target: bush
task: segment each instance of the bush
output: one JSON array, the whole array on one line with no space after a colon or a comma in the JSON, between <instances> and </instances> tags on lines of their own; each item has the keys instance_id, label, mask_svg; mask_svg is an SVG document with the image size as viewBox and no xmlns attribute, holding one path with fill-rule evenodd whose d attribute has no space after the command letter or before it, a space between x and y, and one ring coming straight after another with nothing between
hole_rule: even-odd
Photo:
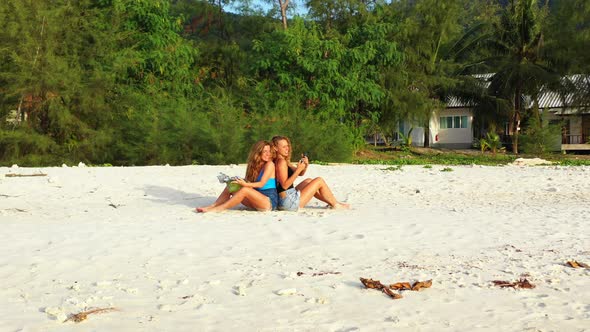
<instances>
[{"instance_id":1,"label":"bush","mask_svg":"<svg viewBox=\"0 0 590 332\"><path fill-rule=\"evenodd\" d=\"M58 158L52 153L58 148L56 144L49 137L35 133L27 128L20 128L15 130L4 130L0 129L0 158L2 165L7 166L17 164L27 166L57 165L59 162Z\"/></svg>"},{"instance_id":2,"label":"bush","mask_svg":"<svg viewBox=\"0 0 590 332\"><path fill-rule=\"evenodd\" d=\"M260 139L271 139L274 135L288 136L292 143L292 154L294 159L303 153L307 153L311 161L322 161L343 162L350 161L353 153L353 143L356 137L349 126L333 119L323 117L301 108L294 102L279 102L274 107L264 110L260 110L249 118L248 128L246 136L250 138L248 142L248 149L251 144Z\"/></svg>"},{"instance_id":3,"label":"bush","mask_svg":"<svg viewBox=\"0 0 590 332\"><path fill-rule=\"evenodd\" d=\"M539 117L534 116L530 118L525 134L521 136L521 146L523 152L531 154L544 154L550 151L560 151L560 145L561 125L553 125L549 124L545 116L542 115Z\"/></svg>"}]
</instances>

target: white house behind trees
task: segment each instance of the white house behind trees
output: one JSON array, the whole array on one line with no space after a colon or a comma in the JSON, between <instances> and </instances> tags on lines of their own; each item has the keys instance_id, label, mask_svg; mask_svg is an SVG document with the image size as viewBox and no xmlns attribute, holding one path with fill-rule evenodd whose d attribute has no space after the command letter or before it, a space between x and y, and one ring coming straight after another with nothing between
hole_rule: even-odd
<instances>
[{"instance_id":1,"label":"white house behind trees","mask_svg":"<svg viewBox=\"0 0 590 332\"><path fill-rule=\"evenodd\" d=\"M561 150L590 150L590 105L577 105L572 93L566 95L565 98L555 91L546 90L541 93L538 99L538 107L540 112L547 112L547 118L550 122L563 124L561 142ZM430 128L429 135L430 147L440 148L463 149L472 147L475 138L479 138L478 133L474 134L473 121L475 115L472 106L452 97L443 110L433 111L429 122ZM412 127L412 146L424 146L424 128L419 126L414 122L407 120L399 123L398 132L393 134L394 142L403 140L399 133L407 135ZM590 88L590 76L573 75L567 78L579 86ZM526 97L528 110L534 106L530 97ZM503 134L510 135L509 126L505 126ZM487 79L493 74L481 75Z\"/></svg>"}]
</instances>

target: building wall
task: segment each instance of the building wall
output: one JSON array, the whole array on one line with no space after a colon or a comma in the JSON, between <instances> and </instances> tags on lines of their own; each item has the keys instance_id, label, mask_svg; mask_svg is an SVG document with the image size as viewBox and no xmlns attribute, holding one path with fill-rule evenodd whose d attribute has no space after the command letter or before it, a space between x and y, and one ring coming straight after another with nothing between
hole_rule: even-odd
<instances>
[{"instance_id":1,"label":"building wall","mask_svg":"<svg viewBox=\"0 0 590 332\"><path fill-rule=\"evenodd\" d=\"M450 109L446 109L433 113L430 124L431 126L431 132L434 137L432 146L446 148L471 148L473 141L473 114L470 108L451 108ZM441 128L440 117L454 117L457 116L467 116L467 128Z\"/></svg>"},{"instance_id":2,"label":"building wall","mask_svg":"<svg viewBox=\"0 0 590 332\"><path fill-rule=\"evenodd\" d=\"M552 120L567 120L569 124L568 128L568 133L571 135L582 135L582 117L580 116L570 114L562 115L557 111L550 111L547 115L547 120L551 121Z\"/></svg>"},{"instance_id":3,"label":"building wall","mask_svg":"<svg viewBox=\"0 0 590 332\"><path fill-rule=\"evenodd\" d=\"M570 121L570 124L569 131L571 135L582 135L582 117L580 116L571 116L573 117L569 117Z\"/></svg>"}]
</instances>

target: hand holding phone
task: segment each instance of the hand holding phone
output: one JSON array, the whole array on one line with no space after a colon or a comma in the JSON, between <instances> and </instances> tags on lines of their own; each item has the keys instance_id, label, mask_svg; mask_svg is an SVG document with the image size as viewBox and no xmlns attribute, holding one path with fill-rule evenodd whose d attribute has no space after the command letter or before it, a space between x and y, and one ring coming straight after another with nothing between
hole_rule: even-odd
<instances>
[{"instance_id":1,"label":"hand holding phone","mask_svg":"<svg viewBox=\"0 0 590 332\"><path fill-rule=\"evenodd\" d=\"M302 152L301 158L299 162L302 163L306 164L307 165L309 164L309 160L306 152L304 152L303 154Z\"/></svg>"}]
</instances>

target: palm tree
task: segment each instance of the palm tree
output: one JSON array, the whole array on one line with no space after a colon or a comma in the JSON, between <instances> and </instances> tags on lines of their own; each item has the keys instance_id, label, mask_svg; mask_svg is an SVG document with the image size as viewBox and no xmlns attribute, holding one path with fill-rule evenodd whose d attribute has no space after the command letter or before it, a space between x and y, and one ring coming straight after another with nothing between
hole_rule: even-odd
<instances>
[{"instance_id":1,"label":"palm tree","mask_svg":"<svg viewBox=\"0 0 590 332\"><path fill-rule=\"evenodd\" d=\"M513 152L518 154L518 140L521 121L526 106L524 96L530 96L534 100L543 86L559 82L560 75L547 66L547 54L543 52L544 45L542 29L547 15L547 6L540 6L537 0L511 0L502 13L500 21L494 27L494 33L490 41L492 56L484 61L495 74L490 79L489 93L502 101L499 105L509 108L510 118L510 129L512 136Z\"/></svg>"}]
</instances>

